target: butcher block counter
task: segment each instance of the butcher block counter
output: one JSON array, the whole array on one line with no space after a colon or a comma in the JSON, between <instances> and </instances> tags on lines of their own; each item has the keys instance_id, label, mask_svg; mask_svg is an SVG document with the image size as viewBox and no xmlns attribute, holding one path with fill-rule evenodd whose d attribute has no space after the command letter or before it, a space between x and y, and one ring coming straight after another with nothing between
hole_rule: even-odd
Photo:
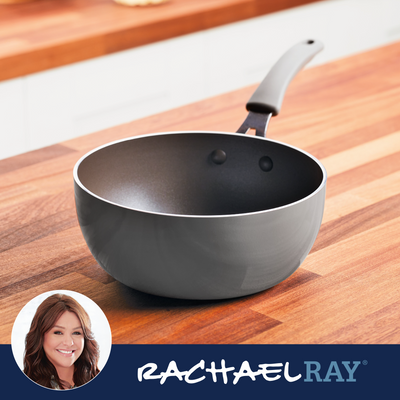
<instances>
[{"instance_id":1,"label":"butcher block counter","mask_svg":"<svg viewBox=\"0 0 400 400\"><path fill-rule=\"evenodd\" d=\"M147 44L255 17L282 10L315 2L321 0L276 0L272 1L258 0L169 0L161 4L142 7L130 7L108 0L0 0L0 81L17 77L101 56Z\"/></svg>"},{"instance_id":2,"label":"butcher block counter","mask_svg":"<svg viewBox=\"0 0 400 400\"><path fill-rule=\"evenodd\" d=\"M210 130L235 132L246 116L245 104L256 87L249 87L203 101L18 156L0 161L0 343L10 344L12 326L17 315L24 305L37 295L52 290L72 290L88 296L102 308L110 323L114 344L175 343L302 343L387 344L400 343L400 46L400 42L302 71L289 86L280 115L272 119L267 133L268 137L303 149L317 157L326 167L328 174L326 201L323 222L314 246L305 261L291 277L271 289L247 297L216 301L186 301L159 297L139 292L116 281L99 267L86 246L78 224L75 208L73 186L73 167L82 155L96 147L114 140L155 132L186 130Z\"/></svg>"}]
</instances>

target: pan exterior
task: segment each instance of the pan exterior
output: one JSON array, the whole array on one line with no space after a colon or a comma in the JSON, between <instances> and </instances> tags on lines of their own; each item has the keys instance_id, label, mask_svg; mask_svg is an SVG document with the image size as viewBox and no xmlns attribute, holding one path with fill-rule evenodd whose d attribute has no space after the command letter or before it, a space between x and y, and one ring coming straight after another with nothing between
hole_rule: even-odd
<instances>
[{"instance_id":1,"label":"pan exterior","mask_svg":"<svg viewBox=\"0 0 400 400\"><path fill-rule=\"evenodd\" d=\"M323 215L325 196L325 181L320 189L310 196L291 205L261 212L223 216L179 216L144 212L118 206L91 195L75 182L75 198L78 217L82 232L90 250L100 266L117 280L130 287L148 293L167 297L204 300L239 297L262 291L279 283L294 273L309 253L318 233Z\"/></svg>"}]
</instances>

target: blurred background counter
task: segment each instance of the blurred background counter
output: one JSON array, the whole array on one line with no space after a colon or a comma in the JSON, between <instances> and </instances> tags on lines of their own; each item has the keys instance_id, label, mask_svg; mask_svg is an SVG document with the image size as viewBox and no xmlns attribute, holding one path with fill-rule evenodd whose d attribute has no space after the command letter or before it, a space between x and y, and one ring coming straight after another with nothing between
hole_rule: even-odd
<instances>
[{"instance_id":1,"label":"blurred background counter","mask_svg":"<svg viewBox=\"0 0 400 400\"><path fill-rule=\"evenodd\" d=\"M0 5L0 132L1 138L0 159L29 151L167 110L259 82L279 56L290 46L305 38L314 37L324 42L326 48L309 66L319 64L395 41L400 40L400 2L395 0L170 0L157 6L127 7L110 0L37 0L18 4Z\"/></svg>"}]
</instances>

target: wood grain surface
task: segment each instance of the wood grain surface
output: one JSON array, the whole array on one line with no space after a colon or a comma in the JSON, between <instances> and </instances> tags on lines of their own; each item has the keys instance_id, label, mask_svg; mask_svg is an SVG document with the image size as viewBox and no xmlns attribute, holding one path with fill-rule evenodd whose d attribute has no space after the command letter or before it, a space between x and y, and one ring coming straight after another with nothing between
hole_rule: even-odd
<instances>
[{"instance_id":1,"label":"wood grain surface","mask_svg":"<svg viewBox=\"0 0 400 400\"><path fill-rule=\"evenodd\" d=\"M173 0L161 4L143 7L129 7L118 4L112 0L38 0L21 4L0 4L0 81L88 59L206 29L318 1L318 0Z\"/></svg>"},{"instance_id":2,"label":"wood grain surface","mask_svg":"<svg viewBox=\"0 0 400 400\"><path fill-rule=\"evenodd\" d=\"M400 42L391 45L324 65L302 71L289 87L280 115L271 120L268 137L302 148L320 159L328 171L326 206L322 226L312 251L299 269L288 279L269 290L247 297L222 301L186 301L151 296L126 287L113 279L96 264L84 241L77 221L74 202L72 168L83 154L97 146L117 139L159 131L186 130L236 131L246 115L245 104L255 87L250 87L12 158L0 161L0 343L10 343L12 325L19 311L33 297L50 290L73 290L90 297L102 308L110 322L114 343L400 343L400 46Z\"/></svg>"}]
</instances>

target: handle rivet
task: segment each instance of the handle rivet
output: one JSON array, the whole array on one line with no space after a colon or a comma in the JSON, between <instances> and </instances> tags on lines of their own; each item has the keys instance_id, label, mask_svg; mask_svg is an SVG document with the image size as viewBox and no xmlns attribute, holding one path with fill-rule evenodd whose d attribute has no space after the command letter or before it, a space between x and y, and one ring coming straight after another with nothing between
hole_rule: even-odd
<instances>
[{"instance_id":1,"label":"handle rivet","mask_svg":"<svg viewBox=\"0 0 400 400\"><path fill-rule=\"evenodd\" d=\"M273 167L273 163L270 157L266 156L264 156L260 158L259 162L259 166L263 171L267 172L271 171Z\"/></svg>"},{"instance_id":2,"label":"handle rivet","mask_svg":"<svg viewBox=\"0 0 400 400\"><path fill-rule=\"evenodd\" d=\"M226 161L227 157L226 153L222 150L221 149L217 149L213 151L210 156L212 162L219 165L224 163Z\"/></svg>"}]
</instances>

